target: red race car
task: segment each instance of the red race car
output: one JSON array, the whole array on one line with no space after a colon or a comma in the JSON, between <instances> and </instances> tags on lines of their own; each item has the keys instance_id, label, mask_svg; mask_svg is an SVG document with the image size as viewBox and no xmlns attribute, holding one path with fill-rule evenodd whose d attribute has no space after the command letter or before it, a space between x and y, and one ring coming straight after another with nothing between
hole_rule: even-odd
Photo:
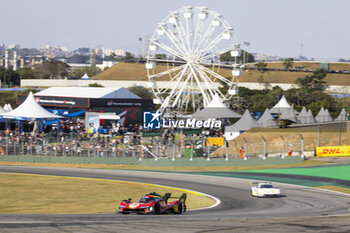
<instances>
[{"instance_id":1,"label":"red race car","mask_svg":"<svg viewBox=\"0 0 350 233\"><path fill-rule=\"evenodd\" d=\"M171 193L167 193L163 195L159 195L159 194L154 192L145 195L140 198L138 202L134 202L130 199L124 200L120 203L118 212L124 214L134 213L143 214L158 214L169 213L180 214L186 211L186 194L184 193L176 200L172 202L167 202L171 198L178 198L176 197L171 197Z\"/></svg>"}]
</instances>

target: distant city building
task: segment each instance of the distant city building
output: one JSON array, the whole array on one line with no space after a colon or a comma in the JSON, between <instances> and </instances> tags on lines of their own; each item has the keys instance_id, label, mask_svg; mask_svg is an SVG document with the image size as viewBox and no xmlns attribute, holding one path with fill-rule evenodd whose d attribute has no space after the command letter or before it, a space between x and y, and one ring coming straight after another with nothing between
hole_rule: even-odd
<instances>
[{"instance_id":1,"label":"distant city building","mask_svg":"<svg viewBox=\"0 0 350 233\"><path fill-rule=\"evenodd\" d=\"M114 52L114 50L112 49L104 49L104 55L107 56L111 56Z\"/></svg>"},{"instance_id":2,"label":"distant city building","mask_svg":"<svg viewBox=\"0 0 350 233\"><path fill-rule=\"evenodd\" d=\"M18 44L10 44L9 46L8 44L8 49L20 49L20 45Z\"/></svg>"},{"instance_id":3,"label":"distant city building","mask_svg":"<svg viewBox=\"0 0 350 233\"><path fill-rule=\"evenodd\" d=\"M93 51L96 55L101 56L103 55L103 49L101 48L95 48Z\"/></svg>"},{"instance_id":4,"label":"distant city building","mask_svg":"<svg viewBox=\"0 0 350 233\"><path fill-rule=\"evenodd\" d=\"M126 53L123 49L116 49L115 52L116 56L125 56L125 52Z\"/></svg>"}]
</instances>

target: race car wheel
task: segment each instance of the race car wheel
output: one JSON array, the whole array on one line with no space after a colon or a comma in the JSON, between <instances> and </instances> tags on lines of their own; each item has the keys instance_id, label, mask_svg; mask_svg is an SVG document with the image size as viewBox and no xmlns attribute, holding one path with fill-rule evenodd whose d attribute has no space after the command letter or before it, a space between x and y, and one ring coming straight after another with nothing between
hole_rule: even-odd
<instances>
[{"instance_id":1,"label":"race car wheel","mask_svg":"<svg viewBox=\"0 0 350 233\"><path fill-rule=\"evenodd\" d=\"M161 212L160 204L159 203L155 203L154 208L154 213L156 214L160 214Z\"/></svg>"},{"instance_id":2,"label":"race car wheel","mask_svg":"<svg viewBox=\"0 0 350 233\"><path fill-rule=\"evenodd\" d=\"M182 214L183 210L183 205L182 204L178 204L180 205L178 206L176 214Z\"/></svg>"}]
</instances>

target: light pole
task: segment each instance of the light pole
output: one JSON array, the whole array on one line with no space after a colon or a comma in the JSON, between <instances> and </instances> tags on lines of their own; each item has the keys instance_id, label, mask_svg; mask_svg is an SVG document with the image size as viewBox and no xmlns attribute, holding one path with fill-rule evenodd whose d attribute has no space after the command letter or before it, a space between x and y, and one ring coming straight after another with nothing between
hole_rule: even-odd
<instances>
[{"instance_id":1,"label":"light pole","mask_svg":"<svg viewBox=\"0 0 350 233\"><path fill-rule=\"evenodd\" d=\"M243 52L243 64L245 64L245 62L246 58L245 60L246 54L246 49L244 49ZM250 42L245 41L244 40L243 45L247 47L250 46Z\"/></svg>"}]
</instances>

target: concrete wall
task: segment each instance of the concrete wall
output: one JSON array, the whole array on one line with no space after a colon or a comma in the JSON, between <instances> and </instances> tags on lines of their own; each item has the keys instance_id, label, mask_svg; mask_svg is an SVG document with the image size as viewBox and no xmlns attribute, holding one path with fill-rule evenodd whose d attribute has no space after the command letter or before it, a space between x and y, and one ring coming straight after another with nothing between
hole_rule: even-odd
<instances>
[{"instance_id":1,"label":"concrete wall","mask_svg":"<svg viewBox=\"0 0 350 233\"><path fill-rule=\"evenodd\" d=\"M55 87L53 86L60 87L71 86L86 87L90 84L95 83L101 84L105 87L122 87L126 88L134 86L142 86L146 88L150 88L150 83L147 81L127 81L105 80L79 80L57 79L21 79L21 87ZM238 86L245 87L251 89L260 89L271 88L278 86L285 90L298 87L298 85L294 84L271 83L267 84L263 83L253 83L241 82ZM350 86L331 85L326 88L326 92L333 93L350 93ZM161 88L169 88L174 86L176 82L158 81L157 86ZM201 83L204 88L206 87L205 83ZM218 82L216 86L221 86ZM180 83L180 87L182 87L182 83Z\"/></svg>"}]
</instances>

